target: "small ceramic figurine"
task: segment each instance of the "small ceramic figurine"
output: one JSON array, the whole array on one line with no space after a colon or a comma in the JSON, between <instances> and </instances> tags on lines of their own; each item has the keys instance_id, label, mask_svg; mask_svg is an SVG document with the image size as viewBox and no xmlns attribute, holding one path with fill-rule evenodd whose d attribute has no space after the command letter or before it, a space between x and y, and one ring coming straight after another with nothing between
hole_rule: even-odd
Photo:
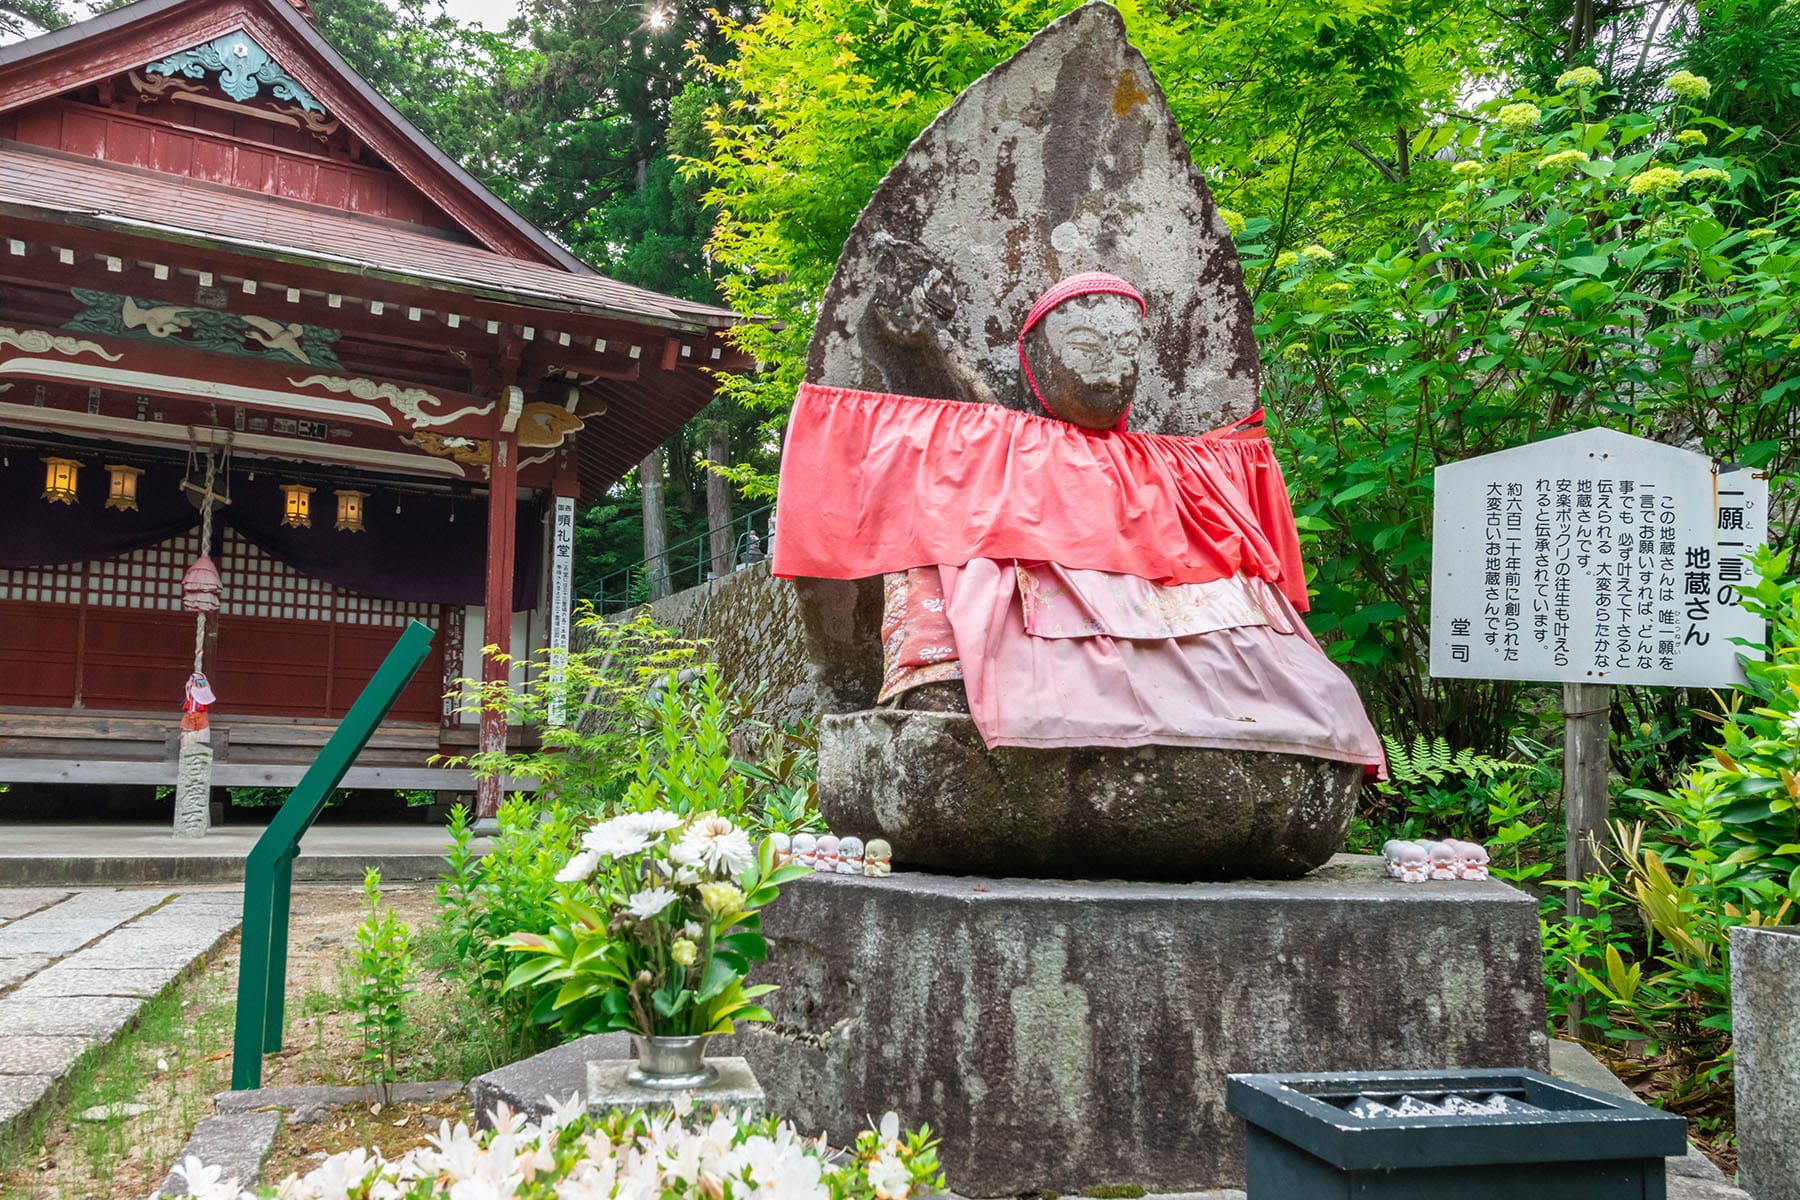
<instances>
[{"instance_id":1,"label":"small ceramic figurine","mask_svg":"<svg viewBox=\"0 0 1800 1200\"><path fill-rule=\"evenodd\" d=\"M1430 865L1428 855L1424 848L1415 842L1401 842L1396 845L1394 859L1396 876L1404 883L1421 883L1428 880L1430 873Z\"/></svg>"},{"instance_id":2,"label":"small ceramic figurine","mask_svg":"<svg viewBox=\"0 0 1800 1200\"><path fill-rule=\"evenodd\" d=\"M818 838L816 857L813 867L816 873L835 873L838 864L840 852L840 838L829 833Z\"/></svg>"},{"instance_id":3,"label":"small ceramic figurine","mask_svg":"<svg viewBox=\"0 0 1800 1200\"><path fill-rule=\"evenodd\" d=\"M1422 843L1430 863L1429 878L1434 881L1452 881L1458 878L1458 854L1452 843L1441 841L1427 841Z\"/></svg>"},{"instance_id":4,"label":"small ceramic figurine","mask_svg":"<svg viewBox=\"0 0 1800 1200\"><path fill-rule=\"evenodd\" d=\"M1458 853L1458 878L1465 880L1484 880L1489 878L1489 852L1480 844L1453 840L1452 844Z\"/></svg>"},{"instance_id":5,"label":"small ceramic figurine","mask_svg":"<svg viewBox=\"0 0 1800 1200\"><path fill-rule=\"evenodd\" d=\"M846 836L840 840L838 864L835 873L843 875L863 875L865 848L863 840L854 836Z\"/></svg>"},{"instance_id":6,"label":"small ceramic figurine","mask_svg":"<svg viewBox=\"0 0 1800 1200\"><path fill-rule=\"evenodd\" d=\"M773 849L773 863L778 866L786 863L791 858L791 839L788 834L781 832L773 832L769 839Z\"/></svg>"},{"instance_id":7,"label":"small ceramic figurine","mask_svg":"<svg viewBox=\"0 0 1800 1200\"><path fill-rule=\"evenodd\" d=\"M891 847L885 839L876 838L869 841L865 847L863 873L867 877L888 877L891 872Z\"/></svg>"},{"instance_id":8,"label":"small ceramic figurine","mask_svg":"<svg viewBox=\"0 0 1800 1200\"><path fill-rule=\"evenodd\" d=\"M1388 875L1394 878L1399 878L1401 874L1398 863L1398 853L1402 848L1414 845L1414 843L1398 839L1390 839L1384 844L1383 849L1384 864Z\"/></svg>"},{"instance_id":9,"label":"small ceramic figurine","mask_svg":"<svg viewBox=\"0 0 1800 1200\"><path fill-rule=\"evenodd\" d=\"M793 836L791 844L792 859L797 863L809 867L815 867L817 859L817 838L809 833L800 833Z\"/></svg>"}]
</instances>

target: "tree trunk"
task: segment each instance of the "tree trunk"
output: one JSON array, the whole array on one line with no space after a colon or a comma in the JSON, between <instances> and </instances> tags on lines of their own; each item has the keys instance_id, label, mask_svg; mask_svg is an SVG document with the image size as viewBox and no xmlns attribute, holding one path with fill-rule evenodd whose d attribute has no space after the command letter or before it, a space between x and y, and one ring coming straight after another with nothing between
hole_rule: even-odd
<instances>
[{"instance_id":1,"label":"tree trunk","mask_svg":"<svg viewBox=\"0 0 1800 1200\"><path fill-rule=\"evenodd\" d=\"M654 600L670 595L671 590L664 488L663 449L657 446L640 463L639 468L643 518L644 570L649 586L649 599Z\"/></svg>"},{"instance_id":2,"label":"tree trunk","mask_svg":"<svg viewBox=\"0 0 1800 1200\"><path fill-rule=\"evenodd\" d=\"M732 489L729 480L709 469L706 482L707 512L710 533L711 571L716 576L722 576L730 572L733 566L735 542L735 531L732 526ZM730 439L728 427L720 422L707 430L705 454L708 461L721 466L728 464L730 459Z\"/></svg>"}]
</instances>

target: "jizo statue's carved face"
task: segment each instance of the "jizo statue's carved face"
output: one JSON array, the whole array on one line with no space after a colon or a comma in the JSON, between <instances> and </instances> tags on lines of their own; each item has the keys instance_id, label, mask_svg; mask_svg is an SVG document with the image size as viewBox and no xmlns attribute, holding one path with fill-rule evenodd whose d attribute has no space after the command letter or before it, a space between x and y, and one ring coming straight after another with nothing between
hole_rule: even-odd
<instances>
[{"instance_id":1,"label":"jizo statue's carved face","mask_svg":"<svg viewBox=\"0 0 1800 1200\"><path fill-rule=\"evenodd\" d=\"M1130 406L1137 386L1139 355L1143 340L1142 319L1137 301L1117 294L1094 294L1074 298L1052 310L1026 335L1026 356L1045 405L1058 417L1089 429L1114 428Z\"/></svg>"}]
</instances>

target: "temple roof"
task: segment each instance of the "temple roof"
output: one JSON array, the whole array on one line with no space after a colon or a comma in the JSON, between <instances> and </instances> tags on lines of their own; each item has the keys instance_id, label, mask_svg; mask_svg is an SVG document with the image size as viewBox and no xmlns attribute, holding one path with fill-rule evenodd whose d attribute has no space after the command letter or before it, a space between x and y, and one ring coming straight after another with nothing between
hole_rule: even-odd
<instances>
[{"instance_id":1,"label":"temple roof","mask_svg":"<svg viewBox=\"0 0 1800 1200\"><path fill-rule=\"evenodd\" d=\"M0 142L0 212L179 242L197 235L238 253L363 277L375 273L391 281L442 291L694 331L735 325L739 319L730 310L662 295L591 273L579 274L457 242L412 225L249 192L242 189L93 160L41 148Z\"/></svg>"}]
</instances>

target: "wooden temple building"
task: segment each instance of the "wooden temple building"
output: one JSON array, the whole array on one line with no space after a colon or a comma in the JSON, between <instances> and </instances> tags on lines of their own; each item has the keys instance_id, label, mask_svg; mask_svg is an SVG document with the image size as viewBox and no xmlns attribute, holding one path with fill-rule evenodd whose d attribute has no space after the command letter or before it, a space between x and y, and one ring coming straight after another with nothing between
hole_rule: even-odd
<instances>
[{"instance_id":1,"label":"wooden temple building","mask_svg":"<svg viewBox=\"0 0 1800 1200\"><path fill-rule=\"evenodd\" d=\"M0 783L171 784L176 723L196 649L196 614L182 610L184 573L204 549L217 566L224 595L199 647L211 688L215 786L292 784L410 618L436 627L433 654L345 785L475 791L468 776L426 766L431 755L506 744L498 717L465 729L455 681L506 676L484 645L526 656L566 635L575 502L605 490L710 400L717 370L740 367L722 337L732 313L626 286L593 273L449 160L352 71L289 0L143 0L0 51ZM491 813L499 785L487 785L479 807ZM203 508L212 509L210 545L202 546Z\"/></svg>"}]
</instances>

